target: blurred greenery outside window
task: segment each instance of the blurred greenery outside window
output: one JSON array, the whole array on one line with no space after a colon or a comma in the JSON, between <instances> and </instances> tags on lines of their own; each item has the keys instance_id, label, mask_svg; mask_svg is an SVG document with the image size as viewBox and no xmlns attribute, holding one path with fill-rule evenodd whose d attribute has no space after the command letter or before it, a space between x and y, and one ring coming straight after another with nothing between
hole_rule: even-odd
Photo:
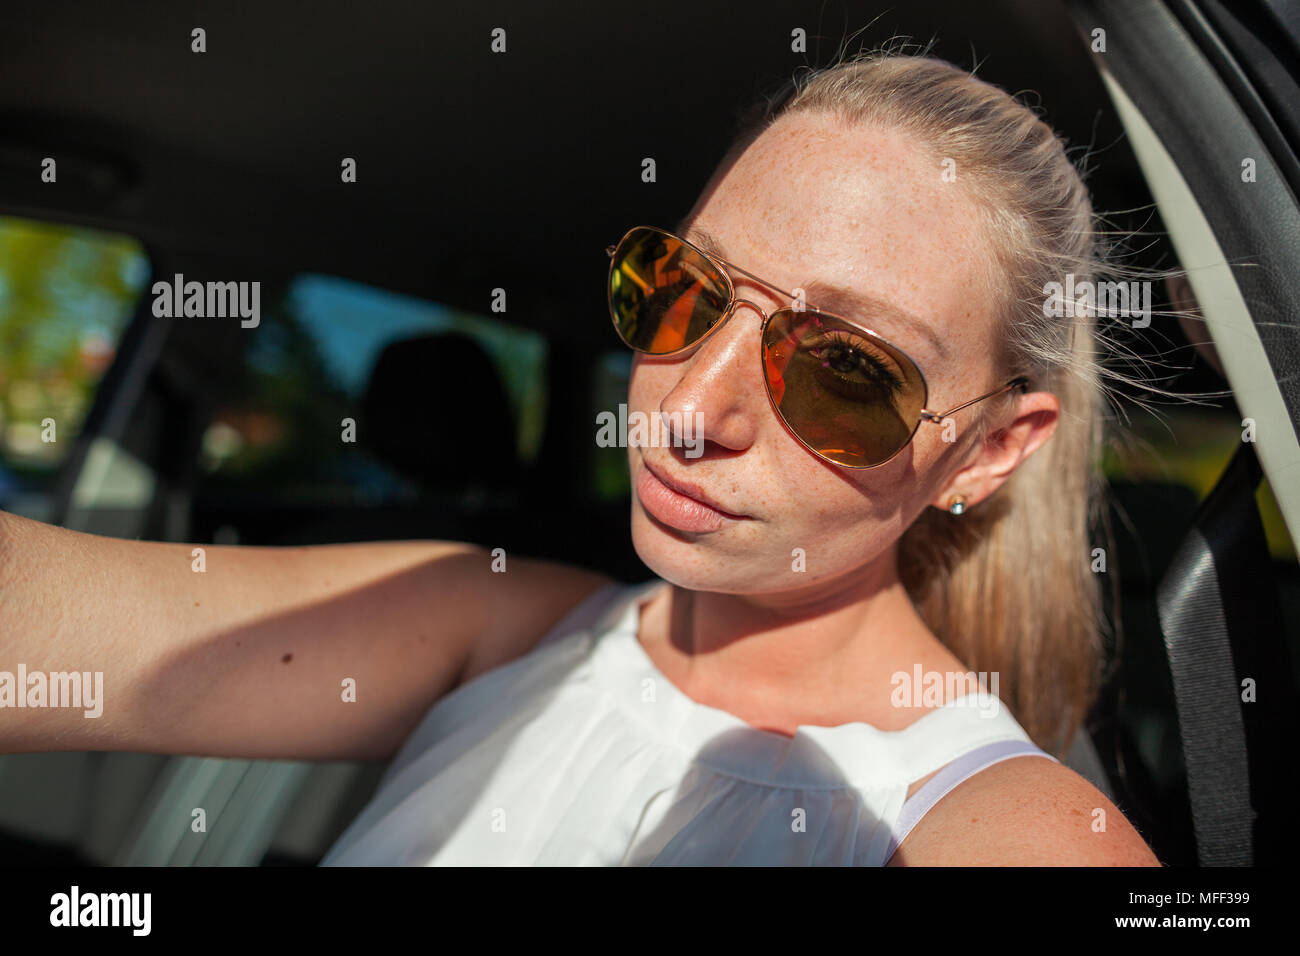
<instances>
[{"instance_id":1,"label":"blurred greenery outside window","mask_svg":"<svg viewBox=\"0 0 1300 956\"><path fill-rule=\"evenodd\" d=\"M593 437L596 432L597 417L602 411L617 414L619 405L627 402L633 354L628 350L606 352L598 358L592 381L593 399L589 418ZM594 485L596 497L606 501L617 500L632 494L628 465L628 449L619 447L607 448L596 447Z\"/></svg>"},{"instance_id":2,"label":"blurred greenery outside window","mask_svg":"<svg viewBox=\"0 0 1300 956\"><path fill-rule=\"evenodd\" d=\"M547 353L545 337L500 321L336 277L309 274L295 277L264 312L248 346L244 363L202 440L202 487L205 492L267 494L304 503L341 504L402 500L417 493L412 481L366 451L364 442L349 443L342 441L342 420L357 418L377 359L388 344L429 334L460 333L473 339L488 356L504 387L517 430L513 439L520 462L535 462L545 426ZM473 414L472 395L456 409L412 409L412 414Z\"/></svg>"},{"instance_id":3,"label":"blurred greenery outside window","mask_svg":"<svg viewBox=\"0 0 1300 956\"><path fill-rule=\"evenodd\" d=\"M11 217L0 217L0 507L20 496L46 493L75 442L103 375L113 359L122 336L147 285L151 266L141 244L131 237L79 227L42 223Z\"/></svg>"}]
</instances>

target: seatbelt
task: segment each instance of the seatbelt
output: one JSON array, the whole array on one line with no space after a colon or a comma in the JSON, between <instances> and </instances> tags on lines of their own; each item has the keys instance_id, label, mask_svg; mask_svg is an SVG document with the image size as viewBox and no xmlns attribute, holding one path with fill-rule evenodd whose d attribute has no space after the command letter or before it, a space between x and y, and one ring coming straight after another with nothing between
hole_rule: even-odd
<instances>
[{"instance_id":1,"label":"seatbelt","mask_svg":"<svg viewBox=\"0 0 1300 956\"><path fill-rule=\"evenodd\" d=\"M1252 443L1243 441L1212 491L1198 509L1191 530L1183 540L1157 588L1157 607L1174 689L1198 859L1202 866L1253 866L1253 810L1240 676L1259 678L1258 672L1238 670L1256 635L1243 632L1252 616L1249 605L1264 586L1272 586L1270 558L1254 496L1262 474Z\"/></svg>"}]
</instances>

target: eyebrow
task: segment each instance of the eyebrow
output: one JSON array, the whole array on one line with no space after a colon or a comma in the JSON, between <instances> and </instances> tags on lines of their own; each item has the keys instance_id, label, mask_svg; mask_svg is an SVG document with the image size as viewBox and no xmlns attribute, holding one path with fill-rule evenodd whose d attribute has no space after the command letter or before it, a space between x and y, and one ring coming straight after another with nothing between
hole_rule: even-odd
<instances>
[{"instance_id":1,"label":"eyebrow","mask_svg":"<svg viewBox=\"0 0 1300 956\"><path fill-rule=\"evenodd\" d=\"M927 341L943 359L949 356L944 342L932 326L913 314L877 296L853 290L814 278L803 286L808 303L816 302L816 308L848 318L854 318L869 329L880 332L875 326L875 319L882 318L889 324L896 324L907 328ZM709 253L725 260L730 259L717 237L698 226L681 223L676 228L676 234Z\"/></svg>"}]
</instances>

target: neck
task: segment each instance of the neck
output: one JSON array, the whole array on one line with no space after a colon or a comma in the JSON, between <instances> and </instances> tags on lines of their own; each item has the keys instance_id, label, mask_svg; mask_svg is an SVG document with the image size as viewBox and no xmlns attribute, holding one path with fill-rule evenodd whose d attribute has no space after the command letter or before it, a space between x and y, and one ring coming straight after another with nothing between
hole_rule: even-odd
<instances>
[{"instance_id":1,"label":"neck","mask_svg":"<svg viewBox=\"0 0 1300 956\"><path fill-rule=\"evenodd\" d=\"M755 594L731 594L672 587L645 609L643 642L657 646L674 682L694 699L741 715L760 715L768 724L813 723L832 725L873 715L887 723L892 674L945 653L918 615L897 574L893 551L874 563L839 577L796 590Z\"/></svg>"}]
</instances>

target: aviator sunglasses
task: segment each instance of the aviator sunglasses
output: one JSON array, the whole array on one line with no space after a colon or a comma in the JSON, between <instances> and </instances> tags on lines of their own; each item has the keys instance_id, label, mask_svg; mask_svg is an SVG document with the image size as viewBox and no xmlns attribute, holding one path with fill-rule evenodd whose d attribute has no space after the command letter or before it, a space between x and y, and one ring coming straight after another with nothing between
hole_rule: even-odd
<instances>
[{"instance_id":1,"label":"aviator sunglasses","mask_svg":"<svg viewBox=\"0 0 1300 956\"><path fill-rule=\"evenodd\" d=\"M628 231L616 245L609 246L608 304L615 328L626 346L646 355L671 356L697 346L717 330L739 305L751 307L763 317L760 345L767 394L776 413L796 440L825 460L848 468L870 468L885 464L907 447L923 420L939 424L955 412L1016 387L1027 391L1028 379L1019 376L998 389L937 414L927 408L928 386L919 366L904 351L860 323L807 305L766 312L757 304L737 297L730 269L787 298L797 297L659 227L639 226Z\"/></svg>"}]
</instances>

